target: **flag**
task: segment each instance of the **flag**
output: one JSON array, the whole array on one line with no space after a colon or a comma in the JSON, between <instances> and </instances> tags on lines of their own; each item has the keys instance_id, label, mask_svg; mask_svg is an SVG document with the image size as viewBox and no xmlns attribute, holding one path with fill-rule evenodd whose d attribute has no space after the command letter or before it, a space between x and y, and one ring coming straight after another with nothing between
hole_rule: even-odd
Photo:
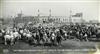
<instances>
[{"instance_id":1,"label":"flag","mask_svg":"<svg viewBox=\"0 0 100 54\"><path fill-rule=\"evenodd\" d=\"M81 13L77 13L74 15L71 16L73 17L82 17L83 14Z\"/></svg>"},{"instance_id":2,"label":"flag","mask_svg":"<svg viewBox=\"0 0 100 54\"><path fill-rule=\"evenodd\" d=\"M41 12L39 10L38 8L38 12Z\"/></svg>"},{"instance_id":3,"label":"flag","mask_svg":"<svg viewBox=\"0 0 100 54\"><path fill-rule=\"evenodd\" d=\"M48 11L51 12L51 9Z\"/></svg>"}]
</instances>

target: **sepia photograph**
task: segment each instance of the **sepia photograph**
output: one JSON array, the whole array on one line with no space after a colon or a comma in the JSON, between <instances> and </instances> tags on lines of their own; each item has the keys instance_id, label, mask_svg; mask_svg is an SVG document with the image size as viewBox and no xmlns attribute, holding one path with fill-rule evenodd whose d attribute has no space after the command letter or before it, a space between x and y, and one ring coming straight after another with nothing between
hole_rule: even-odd
<instances>
[{"instance_id":1,"label":"sepia photograph","mask_svg":"<svg viewBox=\"0 0 100 54\"><path fill-rule=\"evenodd\" d=\"M100 54L100 1L98 0L0 0L0 54Z\"/></svg>"}]
</instances>

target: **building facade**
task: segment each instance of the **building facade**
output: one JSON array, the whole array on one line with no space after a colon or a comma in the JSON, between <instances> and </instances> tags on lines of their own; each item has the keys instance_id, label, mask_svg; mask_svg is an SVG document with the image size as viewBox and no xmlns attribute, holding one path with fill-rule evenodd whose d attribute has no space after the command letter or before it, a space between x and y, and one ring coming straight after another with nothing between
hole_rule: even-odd
<instances>
[{"instance_id":1,"label":"building facade","mask_svg":"<svg viewBox=\"0 0 100 54\"><path fill-rule=\"evenodd\" d=\"M47 16L40 16L38 17L41 23L43 23L43 21L47 22L51 20L51 22L60 23L69 23L70 22L70 18L66 16L49 16L51 17ZM81 23L81 18L79 17L72 17L71 20L72 23Z\"/></svg>"},{"instance_id":2,"label":"building facade","mask_svg":"<svg viewBox=\"0 0 100 54\"><path fill-rule=\"evenodd\" d=\"M37 16L22 16L22 14L18 14L17 18L16 16L15 18L14 22L15 20L15 24L22 23L26 23L30 22L34 23L38 23L39 20Z\"/></svg>"},{"instance_id":3,"label":"building facade","mask_svg":"<svg viewBox=\"0 0 100 54\"><path fill-rule=\"evenodd\" d=\"M57 23L70 23L70 18L66 16L22 16L22 14L18 14L17 18L16 16L15 18L15 22L16 24L21 23L26 23L30 22L35 23L48 23L52 22ZM71 22L74 23L81 23L81 18L79 17L71 17Z\"/></svg>"}]
</instances>

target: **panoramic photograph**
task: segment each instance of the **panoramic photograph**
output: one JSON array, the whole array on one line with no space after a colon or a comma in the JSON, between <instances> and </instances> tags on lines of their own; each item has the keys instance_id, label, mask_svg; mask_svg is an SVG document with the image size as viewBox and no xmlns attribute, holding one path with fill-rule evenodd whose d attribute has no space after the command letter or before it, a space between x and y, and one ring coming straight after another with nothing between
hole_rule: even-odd
<instances>
[{"instance_id":1,"label":"panoramic photograph","mask_svg":"<svg viewBox=\"0 0 100 54\"><path fill-rule=\"evenodd\" d=\"M100 1L98 0L0 0L0 54L100 54Z\"/></svg>"}]
</instances>

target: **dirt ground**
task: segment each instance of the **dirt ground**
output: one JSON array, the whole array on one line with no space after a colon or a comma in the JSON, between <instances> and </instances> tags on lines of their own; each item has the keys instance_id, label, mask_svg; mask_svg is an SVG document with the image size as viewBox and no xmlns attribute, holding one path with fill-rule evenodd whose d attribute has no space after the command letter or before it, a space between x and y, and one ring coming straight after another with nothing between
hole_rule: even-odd
<instances>
[{"instance_id":1,"label":"dirt ground","mask_svg":"<svg viewBox=\"0 0 100 54\"><path fill-rule=\"evenodd\" d=\"M9 45L5 46L5 45L1 43L0 46L1 52L0 50L1 54L3 51L3 54L89 54L89 51L74 51L75 50L79 49L78 50L88 49L89 50L94 49L95 51L95 45L100 43L98 42L84 42L83 40L83 42L72 40L67 40L62 42L62 46L47 46L49 45L43 46L39 45L39 46L30 45L27 43L21 41L17 42L16 43L15 45L11 46ZM15 50L27 50L25 51L13 51ZM57 50L66 50L64 51L58 51ZM41 50L46 50L44 51ZM52 51L48 51L51 50L52 50ZM54 50L55 50L57 51L55 51L53 51ZM68 51L69 49L70 51ZM31 51L28 51L29 50ZM40 51L39 52L39 50L40 50ZM72 51L71 51L71 50L72 50Z\"/></svg>"}]
</instances>

